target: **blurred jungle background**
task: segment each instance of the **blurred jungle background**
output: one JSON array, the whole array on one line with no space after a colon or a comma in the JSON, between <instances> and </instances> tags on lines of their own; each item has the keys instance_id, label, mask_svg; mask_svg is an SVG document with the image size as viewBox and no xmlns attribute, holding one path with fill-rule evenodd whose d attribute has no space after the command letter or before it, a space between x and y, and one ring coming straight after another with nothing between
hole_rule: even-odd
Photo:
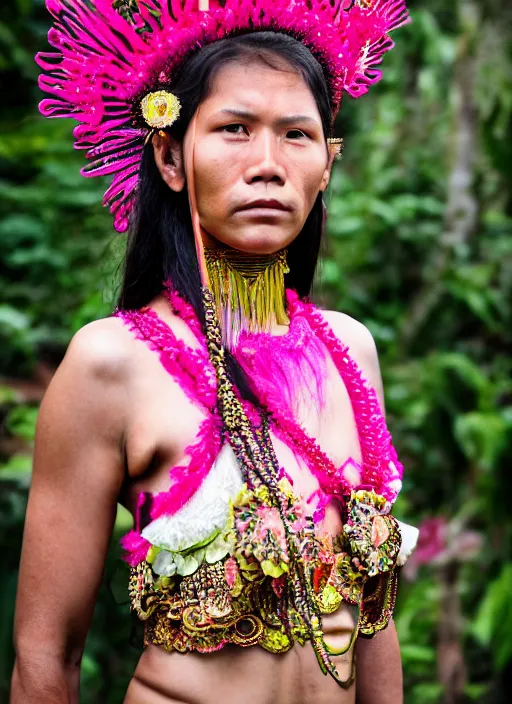
<instances>
[{"instance_id":1,"label":"blurred jungle background","mask_svg":"<svg viewBox=\"0 0 512 704\"><path fill-rule=\"evenodd\" d=\"M409 0L414 23L396 33L397 49L385 58L384 81L360 101L345 100L337 131L346 141L344 158L337 164L330 195L329 238L316 291L316 300L355 316L370 328L378 346L385 385L388 421L406 471L404 487L395 515L421 527L419 548L403 574L396 615L402 653L407 704L475 702L498 704L506 700L505 682L512 661L512 483L511 460L512 400L511 364L512 210L512 5L499 0ZM13 658L11 629L37 407L73 333L88 322L111 313L116 287L116 268L123 252L124 238L112 234L110 216L99 205L106 184L79 176L84 155L72 152L71 123L39 118L34 52L45 49L49 21L42 0L3 0L0 10L0 291L0 702L7 702ZM126 598L127 572L119 558L117 538L129 528L130 518L121 510L82 666L82 703L120 703L139 653L129 645L130 621Z\"/></svg>"}]
</instances>

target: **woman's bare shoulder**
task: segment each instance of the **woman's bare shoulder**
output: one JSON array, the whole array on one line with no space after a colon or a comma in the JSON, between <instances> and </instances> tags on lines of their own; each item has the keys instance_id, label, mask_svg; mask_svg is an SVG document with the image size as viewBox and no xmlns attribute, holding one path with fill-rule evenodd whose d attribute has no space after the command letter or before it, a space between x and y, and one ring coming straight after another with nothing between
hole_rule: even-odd
<instances>
[{"instance_id":1,"label":"woman's bare shoulder","mask_svg":"<svg viewBox=\"0 0 512 704\"><path fill-rule=\"evenodd\" d=\"M366 325L346 313L330 310L321 310L322 315L338 339L349 348L349 353L377 393L382 407L384 407L384 398L383 387L377 348L373 335Z\"/></svg>"},{"instance_id":2,"label":"woman's bare shoulder","mask_svg":"<svg viewBox=\"0 0 512 704\"><path fill-rule=\"evenodd\" d=\"M119 437L126 414L130 376L133 354L131 333L123 326L123 322L113 316L88 323L75 332L70 341L63 359L54 374L45 393L38 416L39 427L53 433L55 428L68 428L68 434L72 436L74 423L90 430L91 434L107 431L112 436Z\"/></svg>"},{"instance_id":3,"label":"woman's bare shoulder","mask_svg":"<svg viewBox=\"0 0 512 704\"><path fill-rule=\"evenodd\" d=\"M69 366L79 367L85 372L106 379L115 380L128 372L130 362L133 357L133 336L124 324L120 318L112 316L90 322L75 332L69 343L63 363Z\"/></svg>"},{"instance_id":4,"label":"woman's bare shoulder","mask_svg":"<svg viewBox=\"0 0 512 704\"><path fill-rule=\"evenodd\" d=\"M355 355L367 355L368 357L377 356L377 348L372 334L365 324L345 313L332 310L322 310L321 312L324 318L331 327L336 336L341 342L349 347L351 352Z\"/></svg>"}]
</instances>

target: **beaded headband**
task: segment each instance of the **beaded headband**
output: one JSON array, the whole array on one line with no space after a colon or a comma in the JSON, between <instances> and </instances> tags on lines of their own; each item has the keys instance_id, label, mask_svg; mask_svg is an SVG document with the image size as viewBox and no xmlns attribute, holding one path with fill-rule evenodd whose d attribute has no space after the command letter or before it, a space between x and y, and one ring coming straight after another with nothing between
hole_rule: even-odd
<instances>
[{"instance_id":1,"label":"beaded headband","mask_svg":"<svg viewBox=\"0 0 512 704\"><path fill-rule=\"evenodd\" d=\"M337 113L344 91L357 99L383 75L378 68L384 54L395 46L388 33L409 22L405 0L46 0L46 6L56 20L47 37L57 52L37 54L36 60L43 72L39 80L40 89L54 97L41 101L40 110L47 117L72 117L80 123L74 130L75 148L85 150L90 163L81 170L84 176L114 175L112 184L105 194L103 204L110 207L116 231L127 231L138 183L138 174L143 148L152 130L171 125L179 116L179 100L166 90L184 60L194 51L217 40L249 32L273 31L290 35L305 44L322 65L330 86L333 115Z\"/></svg>"}]
</instances>

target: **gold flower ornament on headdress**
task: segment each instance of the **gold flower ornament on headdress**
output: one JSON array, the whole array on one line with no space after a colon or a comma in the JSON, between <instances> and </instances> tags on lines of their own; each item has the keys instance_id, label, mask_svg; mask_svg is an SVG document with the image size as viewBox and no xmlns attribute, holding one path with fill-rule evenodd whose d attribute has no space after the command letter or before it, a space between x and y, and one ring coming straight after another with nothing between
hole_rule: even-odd
<instances>
[{"instance_id":1,"label":"gold flower ornament on headdress","mask_svg":"<svg viewBox=\"0 0 512 704\"><path fill-rule=\"evenodd\" d=\"M173 94L163 90L152 92L143 98L140 105L143 116L148 126L154 129L161 129L171 126L179 117L181 108L181 104L178 98Z\"/></svg>"}]
</instances>

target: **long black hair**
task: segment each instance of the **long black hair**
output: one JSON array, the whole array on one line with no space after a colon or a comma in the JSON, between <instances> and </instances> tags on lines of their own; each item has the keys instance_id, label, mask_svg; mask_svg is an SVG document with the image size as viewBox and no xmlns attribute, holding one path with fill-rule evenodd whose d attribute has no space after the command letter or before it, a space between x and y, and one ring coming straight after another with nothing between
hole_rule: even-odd
<instances>
[{"instance_id":1,"label":"long black hair","mask_svg":"<svg viewBox=\"0 0 512 704\"><path fill-rule=\"evenodd\" d=\"M148 304L163 288L162 282L170 279L178 293L193 306L200 321L205 323L201 300L201 285L194 242L187 190L178 193L171 190L164 182L155 162L153 148L150 140L144 150L141 164L137 204L129 234L121 288L117 303L121 309L136 309ZM301 75L315 99L320 115L325 139L331 136L333 112L327 79L320 64L305 46L290 36L273 32L255 32L220 40L198 50L187 59L172 84L162 87L172 91L180 100L182 107L179 119L168 130L177 140L182 140L189 124L198 107L208 97L214 78L223 66L235 62L259 61L277 70L286 70L290 67ZM288 248L288 263L290 271L286 278L286 286L295 290L302 298L310 293L319 256L323 231L324 208L320 192L300 234ZM248 396L247 387L234 360L230 360L231 373L243 396Z\"/></svg>"}]
</instances>

